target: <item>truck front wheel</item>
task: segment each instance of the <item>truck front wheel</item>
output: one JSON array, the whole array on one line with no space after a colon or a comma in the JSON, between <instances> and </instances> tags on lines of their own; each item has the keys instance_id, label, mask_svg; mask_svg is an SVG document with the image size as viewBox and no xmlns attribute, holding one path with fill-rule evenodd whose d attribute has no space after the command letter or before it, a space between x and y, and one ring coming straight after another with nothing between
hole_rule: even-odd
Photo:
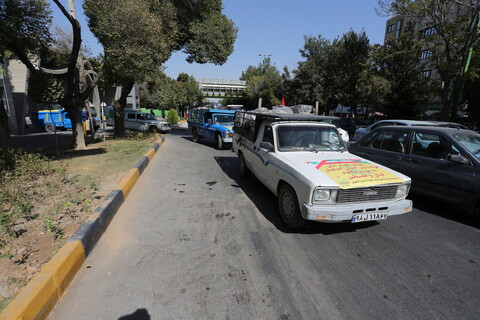
<instances>
[{"instance_id":1,"label":"truck front wheel","mask_svg":"<svg viewBox=\"0 0 480 320\"><path fill-rule=\"evenodd\" d=\"M291 228L299 228L305 226L306 222L301 215L297 197L295 191L289 184L285 184L280 187L280 190L278 196L278 205L280 213L281 218L286 225Z\"/></svg>"},{"instance_id":2,"label":"truck front wheel","mask_svg":"<svg viewBox=\"0 0 480 320\"><path fill-rule=\"evenodd\" d=\"M150 132L153 133L157 133L159 131L157 127L155 126L150 126L149 129Z\"/></svg>"},{"instance_id":3,"label":"truck front wheel","mask_svg":"<svg viewBox=\"0 0 480 320\"><path fill-rule=\"evenodd\" d=\"M200 141L200 136L199 136L196 128L195 127L192 131L193 141L197 143Z\"/></svg>"},{"instance_id":4,"label":"truck front wheel","mask_svg":"<svg viewBox=\"0 0 480 320\"><path fill-rule=\"evenodd\" d=\"M223 148L223 143L221 134L217 134L216 137L216 147L218 150L222 150Z\"/></svg>"}]
</instances>

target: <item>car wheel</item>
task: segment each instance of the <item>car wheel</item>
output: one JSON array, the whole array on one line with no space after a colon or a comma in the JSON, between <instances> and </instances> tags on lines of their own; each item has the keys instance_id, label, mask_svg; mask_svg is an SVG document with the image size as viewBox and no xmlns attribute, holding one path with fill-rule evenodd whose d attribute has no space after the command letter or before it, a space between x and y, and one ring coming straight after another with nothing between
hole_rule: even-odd
<instances>
[{"instance_id":1,"label":"car wheel","mask_svg":"<svg viewBox=\"0 0 480 320\"><path fill-rule=\"evenodd\" d=\"M288 227L293 228L298 228L302 227L306 225L306 221L301 215L297 197L295 191L289 184L285 184L281 186L280 191L278 195L278 204L280 215L283 221Z\"/></svg>"},{"instance_id":2,"label":"car wheel","mask_svg":"<svg viewBox=\"0 0 480 320\"><path fill-rule=\"evenodd\" d=\"M197 143L200 141L200 136L198 134L197 129L194 128L192 131L193 141Z\"/></svg>"},{"instance_id":3,"label":"car wheel","mask_svg":"<svg viewBox=\"0 0 480 320\"><path fill-rule=\"evenodd\" d=\"M151 133L156 133L158 132L158 128L155 126L151 126L150 125L149 130Z\"/></svg>"},{"instance_id":4,"label":"car wheel","mask_svg":"<svg viewBox=\"0 0 480 320\"><path fill-rule=\"evenodd\" d=\"M216 147L218 150L222 150L223 148L223 143L222 138L220 134L217 134L216 137Z\"/></svg>"},{"instance_id":5,"label":"car wheel","mask_svg":"<svg viewBox=\"0 0 480 320\"><path fill-rule=\"evenodd\" d=\"M241 177L247 177L250 175L250 171L245 162L244 156L241 152L239 155L239 172Z\"/></svg>"},{"instance_id":6,"label":"car wheel","mask_svg":"<svg viewBox=\"0 0 480 320\"><path fill-rule=\"evenodd\" d=\"M45 130L48 132L54 132L55 129L53 124L49 123L47 124L45 124Z\"/></svg>"}]
</instances>

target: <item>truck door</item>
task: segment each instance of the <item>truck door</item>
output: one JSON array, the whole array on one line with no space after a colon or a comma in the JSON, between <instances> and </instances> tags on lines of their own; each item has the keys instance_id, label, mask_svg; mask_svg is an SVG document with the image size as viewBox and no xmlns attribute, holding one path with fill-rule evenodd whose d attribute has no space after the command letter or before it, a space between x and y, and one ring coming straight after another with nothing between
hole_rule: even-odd
<instances>
[{"instance_id":1,"label":"truck door","mask_svg":"<svg viewBox=\"0 0 480 320\"><path fill-rule=\"evenodd\" d=\"M214 133L215 135L215 131L213 127L212 128L213 124L212 115L211 113L205 113L204 118L204 122L201 128L200 129L200 135L209 140L214 140L215 138Z\"/></svg>"},{"instance_id":2,"label":"truck door","mask_svg":"<svg viewBox=\"0 0 480 320\"><path fill-rule=\"evenodd\" d=\"M273 130L270 125L266 125L261 127L256 141L253 146L253 151L252 164L253 162L255 176L272 191L275 192L278 174L276 167L274 166L275 160L275 145L274 141ZM271 149L265 148L268 143L274 148Z\"/></svg>"},{"instance_id":3,"label":"truck door","mask_svg":"<svg viewBox=\"0 0 480 320\"><path fill-rule=\"evenodd\" d=\"M127 129L136 130L136 117L135 113L127 113L125 119L125 128Z\"/></svg>"}]
</instances>

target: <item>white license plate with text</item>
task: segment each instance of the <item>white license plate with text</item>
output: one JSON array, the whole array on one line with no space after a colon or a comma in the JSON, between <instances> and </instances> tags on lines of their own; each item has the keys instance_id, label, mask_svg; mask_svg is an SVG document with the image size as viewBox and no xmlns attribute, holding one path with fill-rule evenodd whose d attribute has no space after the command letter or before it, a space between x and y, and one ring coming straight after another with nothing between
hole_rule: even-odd
<instances>
[{"instance_id":1,"label":"white license plate with text","mask_svg":"<svg viewBox=\"0 0 480 320\"><path fill-rule=\"evenodd\" d=\"M380 212L376 212L360 214L353 215L352 218L351 222L353 223L369 221L383 220L387 218L388 216L388 212L386 211L382 211Z\"/></svg>"}]
</instances>

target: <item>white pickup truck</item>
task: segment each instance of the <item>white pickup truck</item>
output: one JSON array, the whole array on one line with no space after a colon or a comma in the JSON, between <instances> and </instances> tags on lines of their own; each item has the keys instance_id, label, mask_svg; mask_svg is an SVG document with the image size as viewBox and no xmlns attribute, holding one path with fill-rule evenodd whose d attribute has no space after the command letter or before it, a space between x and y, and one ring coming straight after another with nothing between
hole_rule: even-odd
<instances>
[{"instance_id":1,"label":"white pickup truck","mask_svg":"<svg viewBox=\"0 0 480 320\"><path fill-rule=\"evenodd\" d=\"M321 122L323 118L312 115L298 114L273 114L242 112L237 111L235 115L233 142L233 151L238 155L240 175L247 176L252 173L272 192L278 197L278 206L280 215L285 224L292 228L302 227L309 220L324 222L359 222L385 219L389 216L406 213L412 211L412 201L406 199L410 188L411 178L388 168L349 153L346 148L335 126Z\"/></svg>"},{"instance_id":2,"label":"white pickup truck","mask_svg":"<svg viewBox=\"0 0 480 320\"><path fill-rule=\"evenodd\" d=\"M160 121L155 118L155 116L149 113L134 111L126 111L124 120L125 122L125 128L127 129L146 132L146 131L153 132L158 132L165 133L171 130L170 123L165 121Z\"/></svg>"}]
</instances>

